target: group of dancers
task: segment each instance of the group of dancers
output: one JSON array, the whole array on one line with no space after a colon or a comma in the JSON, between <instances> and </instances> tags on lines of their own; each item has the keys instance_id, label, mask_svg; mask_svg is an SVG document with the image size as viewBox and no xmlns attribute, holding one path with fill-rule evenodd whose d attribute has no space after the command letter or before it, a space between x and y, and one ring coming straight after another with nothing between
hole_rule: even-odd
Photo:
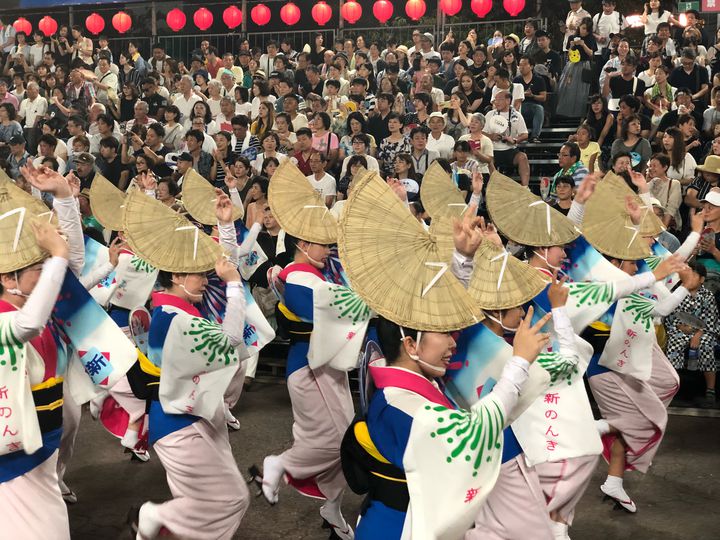
<instances>
[{"instance_id":1,"label":"group of dancers","mask_svg":"<svg viewBox=\"0 0 720 540\"><path fill-rule=\"evenodd\" d=\"M638 509L622 484L626 470L647 471L666 431L667 406L679 388L678 376L658 345L654 324L682 302L701 278L686 262L696 248L704 224L701 212L692 217L692 233L674 255L655 242L661 231L643 175L589 175L582 181L567 217L506 176L495 172L484 187L481 175L473 176L472 192L464 195L440 167L433 165L422 180L421 197L433 221L429 227L411 213L403 185L383 181L375 172L362 170L355 175L339 220L296 167L288 160L274 173L268 190L269 212L282 228L286 265L269 267L266 279L278 298L277 317L291 337L286 372L293 413L293 447L250 468L250 482L270 505L280 504L283 483L323 502L319 512L333 539L567 539L579 503L602 456L609 462L602 494L630 513ZM158 538L231 539L250 504L251 494L233 456L227 430L239 427L231 411L239 397L247 368L275 335L240 275L257 256L258 225L245 231L236 199L202 180L182 197L189 214L179 214L139 189L123 194L98 174L89 193L81 194L76 179L30 165L21 171L36 190L52 196L52 208L0 177L0 378L0 490L3 533L18 539L70 539L67 507L78 498L64 482L84 404L136 459L147 460L152 449L165 470L172 498L164 503L147 502L128 511L128 525L138 540ZM87 195L95 217L107 230L110 248L83 236L78 198ZM347 523L341 508L346 489L366 495L356 524ZM355 408L347 372L359 370L360 404ZM601 414L593 418L585 379Z\"/></svg>"}]
</instances>

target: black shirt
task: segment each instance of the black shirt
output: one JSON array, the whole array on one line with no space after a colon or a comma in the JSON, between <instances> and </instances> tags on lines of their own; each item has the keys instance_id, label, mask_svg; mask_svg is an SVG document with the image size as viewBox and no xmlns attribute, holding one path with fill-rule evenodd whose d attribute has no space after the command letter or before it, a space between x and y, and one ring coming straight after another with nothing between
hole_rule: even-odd
<instances>
[{"instance_id":1,"label":"black shirt","mask_svg":"<svg viewBox=\"0 0 720 540\"><path fill-rule=\"evenodd\" d=\"M538 76L533 74L529 83L526 83L522 75L519 76L513 79L513 83L517 83L521 84L526 92L529 88L533 95L538 95L542 92L547 91L547 88L544 79ZM540 103L535 98L531 98L525 97L525 102L534 103Z\"/></svg>"},{"instance_id":2,"label":"black shirt","mask_svg":"<svg viewBox=\"0 0 720 540\"><path fill-rule=\"evenodd\" d=\"M168 105L168 101L161 94L156 93L151 96L144 96L143 99L148 105L149 109L148 115L152 117L157 119L158 114L161 109L165 109ZM165 120L161 118L160 121Z\"/></svg>"},{"instance_id":3,"label":"black shirt","mask_svg":"<svg viewBox=\"0 0 720 540\"><path fill-rule=\"evenodd\" d=\"M309 81L302 85L301 90L303 97L306 97L309 93L313 93L322 96L324 88L324 82L321 78L317 84L313 86Z\"/></svg>"},{"instance_id":4,"label":"black shirt","mask_svg":"<svg viewBox=\"0 0 720 540\"><path fill-rule=\"evenodd\" d=\"M634 95L638 97L642 97L645 91L646 87L644 82L636 77L631 78L630 80L626 80L621 76L614 77L611 77L609 81L610 92L612 97L618 99L626 95ZM633 87L636 90L633 92Z\"/></svg>"},{"instance_id":5,"label":"black shirt","mask_svg":"<svg viewBox=\"0 0 720 540\"><path fill-rule=\"evenodd\" d=\"M562 63L560 55L555 50L549 50L547 53L541 50L540 50L535 54L534 58L536 65L545 65L549 72L553 77L558 78L562 70Z\"/></svg>"},{"instance_id":6,"label":"black shirt","mask_svg":"<svg viewBox=\"0 0 720 540\"><path fill-rule=\"evenodd\" d=\"M110 163L104 157L98 157L96 161L96 165L100 173L114 185L119 187L121 173L127 168L122 164L120 156L116 156Z\"/></svg>"},{"instance_id":7,"label":"black shirt","mask_svg":"<svg viewBox=\"0 0 720 540\"><path fill-rule=\"evenodd\" d=\"M707 69L696 64L690 74L686 73L682 66L677 67L673 70L668 78L667 82L676 88L689 88L693 94L699 92L703 84L709 85L709 78Z\"/></svg>"},{"instance_id":8,"label":"black shirt","mask_svg":"<svg viewBox=\"0 0 720 540\"><path fill-rule=\"evenodd\" d=\"M388 117L383 118L379 113L369 116L367 123L367 129L369 134L372 135L378 145L382 142L383 139L387 138L390 134L388 126Z\"/></svg>"},{"instance_id":9,"label":"black shirt","mask_svg":"<svg viewBox=\"0 0 720 540\"><path fill-rule=\"evenodd\" d=\"M669 127L676 126L679 115L680 117L679 111L676 109L666 113L662 118L658 127L658 132L664 133ZM696 126L702 126L703 121L703 117L697 110L693 110L690 114L692 115L695 120Z\"/></svg>"}]
</instances>

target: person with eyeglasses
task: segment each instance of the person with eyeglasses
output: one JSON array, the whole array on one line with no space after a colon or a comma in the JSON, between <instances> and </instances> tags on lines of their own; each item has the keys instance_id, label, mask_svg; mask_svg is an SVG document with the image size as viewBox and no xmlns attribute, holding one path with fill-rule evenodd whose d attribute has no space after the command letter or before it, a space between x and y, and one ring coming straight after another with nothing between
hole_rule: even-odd
<instances>
[{"instance_id":1,"label":"person with eyeglasses","mask_svg":"<svg viewBox=\"0 0 720 540\"><path fill-rule=\"evenodd\" d=\"M707 107L707 99L710 89L710 84L708 72L703 66L698 65L696 61L697 55L693 49L689 48L684 48L680 58L680 66L676 67L671 73L667 82L671 85L677 88L689 88L693 103L701 114Z\"/></svg>"}]
</instances>

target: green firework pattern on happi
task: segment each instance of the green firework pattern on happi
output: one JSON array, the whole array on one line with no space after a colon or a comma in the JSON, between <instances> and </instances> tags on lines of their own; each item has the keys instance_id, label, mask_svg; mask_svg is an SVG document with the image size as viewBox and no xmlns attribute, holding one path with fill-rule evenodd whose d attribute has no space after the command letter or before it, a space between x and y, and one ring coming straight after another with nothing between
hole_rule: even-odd
<instances>
[{"instance_id":1,"label":"green firework pattern on happi","mask_svg":"<svg viewBox=\"0 0 720 540\"><path fill-rule=\"evenodd\" d=\"M18 354L21 350L23 344L15 336L12 329L12 317L2 317L0 320L0 367L10 367L12 371L17 371L17 366Z\"/></svg>"},{"instance_id":2,"label":"green firework pattern on happi","mask_svg":"<svg viewBox=\"0 0 720 540\"><path fill-rule=\"evenodd\" d=\"M130 265L133 267L136 272L140 273L142 272L147 273L151 273L156 270L154 267L144 260L137 256L133 256L130 261Z\"/></svg>"},{"instance_id":3,"label":"green firework pattern on happi","mask_svg":"<svg viewBox=\"0 0 720 540\"><path fill-rule=\"evenodd\" d=\"M653 271L659 266L659 264L663 262L664 258L659 256L652 256L645 259L644 260L650 270Z\"/></svg>"},{"instance_id":4,"label":"green firework pattern on happi","mask_svg":"<svg viewBox=\"0 0 720 540\"><path fill-rule=\"evenodd\" d=\"M347 287L339 286L330 286L330 290L333 295L333 299L330 305L337 309L337 319L348 319L354 324L366 321L370 315L370 310L366 303L361 299L359 295Z\"/></svg>"},{"instance_id":5,"label":"green firework pattern on happi","mask_svg":"<svg viewBox=\"0 0 720 540\"><path fill-rule=\"evenodd\" d=\"M608 303L612 302L614 295L613 283L577 282L569 284L569 295L575 298L578 306L589 306L602 303Z\"/></svg>"},{"instance_id":6,"label":"green firework pattern on happi","mask_svg":"<svg viewBox=\"0 0 720 540\"><path fill-rule=\"evenodd\" d=\"M208 366L215 362L226 365L238 362L236 350L231 345L228 338L219 325L202 318L193 317L190 325L190 329L183 334L192 337L194 344L190 351L192 353L199 353L203 355Z\"/></svg>"},{"instance_id":7,"label":"green firework pattern on happi","mask_svg":"<svg viewBox=\"0 0 720 540\"><path fill-rule=\"evenodd\" d=\"M537 362L549 373L551 381L550 385L553 386L558 382L566 381L568 385L572 384L572 377L579 372L576 364L568 360L557 352L543 352L538 355Z\"/></svg>"},{"instance_id":8,"label":"green firework pattern on happi","mask_svg":"<svg viewBox=\"0 0 720 540\"><path fill-rule=\"evenodd\" d=\"M623 312L632 314L634 323L641 322L646 332L650 332L653 327L653 318L652 313L656 303L636 293L633 293L626 298L625 306L623 308Z\"/></svg>"},{"instance_id":9,"label":"green firework pattern on happi","mask_svg":"<svg viewBox=\"0 0 720 540\"><path fill-rule=\"evenodd\" d=\"M462 410L454 410L441 406L425 406L425 410L431 410L438 414L436 420L440 427L430 434L430 438L445 437L445 443L450 449L445 462L450 463L459 459L472 464L473 470L473 477L477 476L478 470L483 463L492 461L493 453L501 448L499 438L503 430L504 416L498 404L493 401L489 406L475 407L473 412Z\"/></svg>"}]
</instances>

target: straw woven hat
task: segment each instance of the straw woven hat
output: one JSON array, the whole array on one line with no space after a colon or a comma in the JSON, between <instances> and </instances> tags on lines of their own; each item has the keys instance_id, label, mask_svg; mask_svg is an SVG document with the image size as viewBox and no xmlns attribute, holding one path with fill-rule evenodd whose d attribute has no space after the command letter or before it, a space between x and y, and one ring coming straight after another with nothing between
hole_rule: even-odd
<instances>
[{"instance_id":1,"label":"straw woven hat","mask_svg":"<svg viewBox=\"0 0 720 540\"><path fill-rule=\"evenodd\" d=\"M183 180L182 191L182 200L184 207L193 218L204 225L217 225L217 218L215 212L215 204L216 196L215 189L209 182L193 169L190 169ZM244 212L243 207L233 206L233 221L243 218Z\"/></svg>"},{"instance_id":2,"label":"straw woven hat","mask_svg":"<svg viewBox=\"0 0 720 540\"><path fill-rule=\"evenodd\" d=\"M635 226L625 209L625 196L629 194L634 196L646 215L653 214L651 205L645 205L640 198L635 195L622 178L609 172L597 186L593 194L585 205L585 213L583 221L583 234L590 244L602 253L623 260L637 260L652 256L651 251L644 237L643 229L650 229L650 227ZM649 219L646 223L651 224Z\"/></svg>"},{"instance_id":3,"label":"straw woven hat","mask_svg":"<svg viewBox=\"0 0 720 540\"><path fill-rule=\"evenodd\" d=\"M37 263L45 259L47 255L37 244L33 231L30 225L32 221L42 219L47 221L54 215L44 204L15 185L3 172L0 176L0 231L0 251L3 255L0 259L0 273L6 273L13 272Z\"/></svg>"},{"instance_id":4,"label":"straw woven hat","mask_svg":"<svg viewBox=\"0 0 720 540\"><path fill-rule=\"evenodd\" d=\"M437 162L433 162L425 173L420 189L420 196L422 203L429 215L433 218L444 216L453 216L460 217L467 207L464 197L449 175Z\"/></svg>"},{"instance_id":5,"label":"straw woven hat","mask_svg":"<svg viewBox=\"0 0 720 540\"><path fill-rule=\"evenodd\" d=\"M291 160L285 160L276 170L270 181L268 193L268 201L274 217L286 233L305 241L325 245L337 243L337 222L326 206L322 196L314 190L304 175Z\"/></svg>"},{"instance_id":6,"label":"straw woven hat","mask_svg":"<svg viewBox=\"0 0 720 540\"><path fill-rule=\"evenodd\" d=\"M217 260L223 253L221 246L181 215L160 202L148 196L140 190L134 190L127 195L123 217L123 226L128 244L137 255L160 270L176 273L195 273L204 272L214 268Z\"/></svg>"},{"instance_id":7,"label":"straw woven hat","mask_svg":"<svg viewBox=\"0 0 720 540\"><path fill-rule=\"evenodd\" d=\"M436 238L425 230L383 180L374 172L369 172L355 179L355 187L349 198L341 218L338 241L339 255L353 288L373 310L397 324L422 331L446 332L466 327L482 320L483 316L479 308L450 270L450 263L444 259Z\"/></svg>"},{"instance_id":8,"label":"straw woven hat","mask_svg":"<svg viewBox=\"0 0 720 540\"><path fill-rule=\"evenodd\" d=\"M486 204L492 221L504 236L519 244L533 246L556 246L568 244L577 238L580 233L572 222L564 215L552 208L539 197L523 186L496 171L491 175L486 192Z\"/></svg>"},{"instance_id":9,"label":"straw woven hat","mask_svg":"<svg viewBox=\"0 0 720 540\"><path fill-rule=\"evenodd\" d=\"M104 228L115 231L119 231L123 230L123 214L126 195L106 178L100 174L96 173L89 191L90 205L93 215Z\"/></svg>"},{"instance_id":10,"label":"straw woven hat","mask_svg":"<svg viewBox=\"0 0 720 540\"><path fill-rule=\"evenodd\" d=\"M489 242L483 242L475 255L473 274L468 289L469 293L484 310L498 310L507 309L519 306L529 301L539 294L545 288L548 283L538 270L519 260L503 249Z\"/></svg>"},{"instance_id":11,"label":"straw woven hat","mask_svg":"<svg viewBox=\"0 0 720 540\"><path fill-rule=\"evenodd\" d=\"M455 248L453 234L453 217L437 217L432 220L428 230L429 234L435 239L440 257L443 262L451 263Z\"/></svg>"}]
</instances>

